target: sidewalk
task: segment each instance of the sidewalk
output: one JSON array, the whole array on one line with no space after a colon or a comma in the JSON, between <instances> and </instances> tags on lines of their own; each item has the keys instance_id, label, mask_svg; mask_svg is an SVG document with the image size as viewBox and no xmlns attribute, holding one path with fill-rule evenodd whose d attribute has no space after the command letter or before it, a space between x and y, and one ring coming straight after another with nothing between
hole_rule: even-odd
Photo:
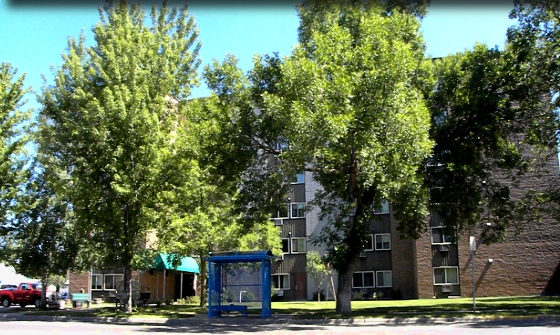
<instances>
[{"instance_id":1,"label":"sidewalk","mask_svg":"<svg viewBox=\"0 0 560 335\"><path fill-rule=\"evenodd\" d=\"M30 314L25 315L25 311L20 313L0 313L0 322L13 321L43 321L66 322L84 322L118 324L168 325L182 326L180 325L227 325L250 324L254 325L265 324L304 324L327 325L383 325L387 326L444 324L461 323L496 322L549 322L560 323L560 316L547 316L543 315L531 316L501 317L485 316L430 318L426 317L412 318L358 318L336 319L300 319L291 315L282 315L276 314L269 318L263 319L256 316L243 317L239 315L226 316L210 319L205 315L196 315L184 318L134 318L100 317L60 316L38 316Z\"/></svg>"}]
</instances>

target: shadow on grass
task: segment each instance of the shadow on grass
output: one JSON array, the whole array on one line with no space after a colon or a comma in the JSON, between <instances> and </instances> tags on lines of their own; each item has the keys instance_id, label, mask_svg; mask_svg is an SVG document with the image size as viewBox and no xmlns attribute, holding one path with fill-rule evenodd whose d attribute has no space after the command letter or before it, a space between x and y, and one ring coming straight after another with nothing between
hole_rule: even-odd
<instances>
[{"instance_id":1,"label":"shadow on grass","mask_svg":"<svg viewBox=\"0 0 560 335\"><path fill-rule=\"evenodd\" d=\"M427 300L422 304L417 301L409 304L404 300L402 306L383 306L381 301L376 301L376 306L370 307L353 307L352 318L383 318L387 319L402 318L452 318L477 316L508 317L545 315L560 315L560 297L522 297L502 298L482 298L477 301L476 312L473 312L473 303L467 299L457 302L450 300L437 301ZM317 308L311 309L290 304L289 307L273 309L275 313L290 314L301 319L329 319L344 318L344 316L335 313L332 308Z\"/></svg>"}]
</instances>

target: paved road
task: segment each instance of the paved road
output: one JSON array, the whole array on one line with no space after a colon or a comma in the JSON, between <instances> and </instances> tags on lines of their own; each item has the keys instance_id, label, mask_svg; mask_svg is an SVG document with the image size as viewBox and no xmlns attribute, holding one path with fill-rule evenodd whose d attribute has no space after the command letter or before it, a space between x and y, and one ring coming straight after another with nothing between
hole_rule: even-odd
<instances>
[{"instance_id":1,"label":"paved road","mask_svg":"<svg viewBox=\"0 0 560 335\"><path fill-rule=\"evenodd\" d=\"M73 334L79 335L86 334L141 334L145 335L174 334L180 333L204 335L209 334L232 334L272 335L287 334L303 335L314 334L363 334L390 335L408 334L416 335L427 334L450 335L512 335L527 334L544 335L560 333L560 322L556 320L533 321L535 320L508 321L472 322L451 323L447 322L434 322L430 324L391 324L370 322L351 324L329 324L282 322L269 323L245 321L240 318L236 320L206 322L157 322L141 324L137 323L117 324L106 322L78 321L24 321L6 320L0 321L0 333L5 334Z\"/></svg>"}]
</instances>

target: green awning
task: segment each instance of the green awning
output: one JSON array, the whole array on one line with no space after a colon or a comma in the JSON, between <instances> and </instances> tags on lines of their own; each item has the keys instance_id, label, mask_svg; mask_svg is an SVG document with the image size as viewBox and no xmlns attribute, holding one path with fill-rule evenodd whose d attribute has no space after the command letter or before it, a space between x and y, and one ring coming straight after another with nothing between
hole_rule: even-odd
<instances>
[{"instance_id":1,"label":"green awning","mask_svg":"<svg viewBox=\"0 0 560 335\"><path fill-rule=\"evenodd\" d=\"M171 255L165 253L161 253L156 256L155 268L161 270L172 270L186 272L196 273L200 273L198 264L194 258L190 257L180 257L180 262L175 268L172 263L172 258L168 257Z\"/></svg>"}]
</instances>

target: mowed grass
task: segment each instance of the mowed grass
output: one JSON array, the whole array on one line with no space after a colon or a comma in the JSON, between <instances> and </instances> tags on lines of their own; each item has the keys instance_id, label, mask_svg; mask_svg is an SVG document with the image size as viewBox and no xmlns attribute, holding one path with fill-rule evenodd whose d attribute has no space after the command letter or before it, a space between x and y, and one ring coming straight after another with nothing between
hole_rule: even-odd
<instances>
[{"instance_id":1,"label":"mowed grass","mask_svg":"<svg viewBox=\"0 0 560 335\"><path fill-rule=\"evenodd\" d=\"M438 299L399 300L357 301L352 301L352 318L382 318L393 319L435 317L449 317L490 316L502 317L546 315L560 315L560 297L514 297L476 298L476 313L473 312L472 298ZM29 308L25 311L30 315L83 316L109 318L188 318L197 315L207 315L207 308L202 308L195 305L174 305L152 306L137 308L131 313L125 313L108 304L92 305L91 309L37 310ZM335 301L320 302L312 301L297 301L293 302L272 302L272 314L292 315L297 318L306 319L334 319L343 317L335 312ZM247 303L249 314L255 316L260 315L260 303Z\"/></svg>"},{"instance_id":2,"label":"mowed grass","mask_svg":"<svg viewBox=\"0 0 560 335\"><path fill-rule=\"evenodd\" d=\"M560 315L560 297L538 297L516 297L476 298L476 312L473 312L473 303L472 298L434 299L394 300L362 301L352 301L352 318L399 318L422 317L433 317L486 316L516 316L539 315ZM272 307L275 313L291 314L304 318L337 318L342 316L335 313L335 301L326 302L275 302Z\"/></svg>"}]
</instances>

